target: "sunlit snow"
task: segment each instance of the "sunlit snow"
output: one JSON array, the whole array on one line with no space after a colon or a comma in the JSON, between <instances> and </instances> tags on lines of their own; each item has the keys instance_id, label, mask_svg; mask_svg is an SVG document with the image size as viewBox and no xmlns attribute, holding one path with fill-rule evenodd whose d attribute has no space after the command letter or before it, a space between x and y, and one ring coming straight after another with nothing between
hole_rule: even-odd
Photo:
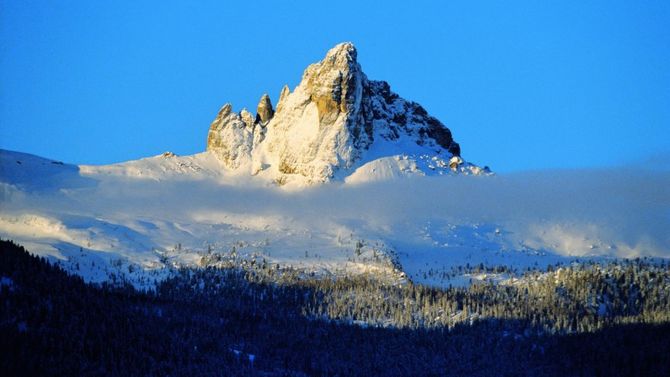
<instances>
[{"instance_id":1,"label":"sunlit snow","mask_svg":"<svg viewBox=\"0 0 670 377\"><path fill-rule=\"evenodd\" d=\"M197 266L203 254L210 252L235 253L245 257L322 273L392 272L395 267L386 262L396 257L406 275L416 281L438 284L459 284L463 276L445 279L444 273L459 265L543 266L576 258L649 257L670 257L670 172L628 169L557 171L493 176L475 176L403 174L412 171L422 173L426 166L413 170L412 164L431 164L418 158L408 160L401 155L374 160L334 182L316 186L283 188L262 177L244 176L225 169L208 153L180 157L169 154L119 164L103 166L69 165L17 152L0 151L0 237L15 240L34 252L70 262L67 266L94 282L106 279L110 271L134 278L154 270L153 278L160 278L164 265Z\"/></svg>"}]
</instances>

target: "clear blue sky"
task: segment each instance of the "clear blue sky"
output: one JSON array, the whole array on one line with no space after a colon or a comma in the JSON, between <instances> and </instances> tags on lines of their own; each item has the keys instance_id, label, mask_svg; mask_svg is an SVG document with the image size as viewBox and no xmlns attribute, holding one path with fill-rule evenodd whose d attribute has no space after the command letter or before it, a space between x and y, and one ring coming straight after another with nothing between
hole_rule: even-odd
<instances>
[{"instance_id":1,"label":"clear blue sky","mask_svg":"<svg viewBox=\"0 0 670 377\"><path fill-rule=\"evenodd\" d=\"M670 151L670 1L634 1L422 2L325 2L197 1L192 2L146 1L0 1L0 148L17 150L75 163L110 163L172 151L181 155L203 151L208 127L222 103L232 102L235 109L254 108L262 93L268 92L275 103L282 85L296 86L306 65L319 60L334 43L351 40L358 47L360 63L369 78L387 80L397 94L420 103L448 126L462 146L464 158L503 172L533 169L612 166L666 154Z\"/></svg>"}]
</instances>

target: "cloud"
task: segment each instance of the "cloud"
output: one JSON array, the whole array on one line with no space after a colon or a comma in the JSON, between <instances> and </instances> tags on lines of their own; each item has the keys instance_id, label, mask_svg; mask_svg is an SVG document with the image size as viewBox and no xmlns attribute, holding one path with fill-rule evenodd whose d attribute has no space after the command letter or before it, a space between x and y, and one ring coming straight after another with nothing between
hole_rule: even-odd
<instances>
[{"instance_id":1,"label":"cloud","mask_svg":"<svg viewBox=\"0 0 670 377\"><path fill-rule=\"evenodd\" d=\"M163 230L137 229L159 244L182 242L179 237L185 237L196 245L219 238L246 237L265 238L264 231L280 235L291 234L309 238L314 235L333 235L349 232L360 238L380 239L407 252L454 244L471 248L539 249L567 255L658 256L670 257L670 171L626 168L617 169L563 170L507 174L489 177L418 177L355 185L331 184L290 193L276 188L227 185L223 186L212 180L184 181L160 181L114 178L71 190L4 196L2 205L5 211L17 214L28 212L61 218L67 213L131 227L138 220L150 222ZM499 228L504 237L492 237L494 228ZM216 224L228 226L210 230Z\"/></svg>"}]
</instances>

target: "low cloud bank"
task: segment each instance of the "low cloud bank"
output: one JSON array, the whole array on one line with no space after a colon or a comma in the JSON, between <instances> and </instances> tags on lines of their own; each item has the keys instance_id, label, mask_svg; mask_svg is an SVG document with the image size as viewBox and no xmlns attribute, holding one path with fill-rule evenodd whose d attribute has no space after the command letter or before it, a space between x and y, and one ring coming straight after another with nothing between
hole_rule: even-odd
<instances>
[{"instance_id":1,"label":"low cloud bank","mask_svg":"<svg viewBox=\"0 0 670 377\"><path fill-rule=\"evenodd\" d=\"M262 232L265 226L310 229L315 233L344 227L363 236L398 240L424 237L425 232L448 234L450 226L467 226L476 230L479 224L490 224L504 235L505 241L497 243L510 249L525 248L553 251L563 255L609 255L621 257L650 256L670 257L670 170L616 169L545 171L483 177L419 177L356 185L334 184L315 187L297 192L287 192L274 188L223 186L213 181L169 181L161 182L117 177L60 191L40 192L20 192L7 186L1 194L3 211L14 213L42 213L56 217L66 214L107 219L118 223L122 219L133 220L150 218L173 223L197 223L204 218L243 223L251 230Z\"/></svg>"},{"instance_id":2,"label":"low cloud bank","mask_svg":"<svg viewBox=\"0 0 670 377\"><path fill-rule=\"evenodd\" d=\"M487 177L456 177L411 179L349 187L317 189L283 199L296 212L294 216L311 217L330 216L343 218L358 216L372 222L389 223L443 221L453 224L467 224L490 223L499 225L511 233L517 244L524 244L530 247L551 249L571 255L604 254L626 257L641 256L659 256L670 257L670 172L624 169L576 170L535 172Z\"/></svg>"}]
</instances>

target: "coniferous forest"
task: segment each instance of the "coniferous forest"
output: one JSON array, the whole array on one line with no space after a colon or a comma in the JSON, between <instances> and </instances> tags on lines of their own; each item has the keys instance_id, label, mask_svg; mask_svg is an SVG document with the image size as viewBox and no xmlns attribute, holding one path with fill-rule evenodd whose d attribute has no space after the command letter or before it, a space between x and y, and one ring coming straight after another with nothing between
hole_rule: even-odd
<instances>
[{"instance_id":1,"label":"coniferous forest","mask_svg":"<svg viewBox=\"0 0 670 377\"><path fill-rule=\"evenodd\" d=\"M564 266L546 271L528 271L514 284L476 284L459 288L433 288L410 283L390 284L370 276L308 279L296 272L267 266L202 268L177 271L151 291L137 291L128 283L90 284L9 241L0 242L0 376L240 376L670 376L670 266L665 262L637 260Z\"/></svg>"}]
</instances>

